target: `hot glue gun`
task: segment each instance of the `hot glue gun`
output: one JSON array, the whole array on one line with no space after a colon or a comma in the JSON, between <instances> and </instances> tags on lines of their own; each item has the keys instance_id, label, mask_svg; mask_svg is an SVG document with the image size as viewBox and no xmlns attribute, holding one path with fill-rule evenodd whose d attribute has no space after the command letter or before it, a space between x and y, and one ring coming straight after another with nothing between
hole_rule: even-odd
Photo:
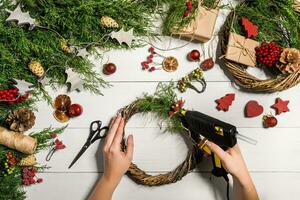
<instances>
[{"instance_id":1,"label":"hot glue gun","mask_svg":"<svg viewBox=\"0 0 300 200\"><path fill-rule=\"evenodd\" d=\"M232 147L236 145L237 141L236 135L238 134L236 127L232 125L219 120L199 112L195 111L183 111L181 112L182 116L182 120L184 127L190 131L192 136L195 140L197 142L201 140L202 141L199 145L199 147L208 154L212 155L213 167L212 174L217 177L224 177L227 182L228 180L227 173L225 169L223 168L219 157L211 152L209 148L202 142L204 141L201 136L208 140L213 142L219 146L224 150Z\"/></svg>"}]
</instances>

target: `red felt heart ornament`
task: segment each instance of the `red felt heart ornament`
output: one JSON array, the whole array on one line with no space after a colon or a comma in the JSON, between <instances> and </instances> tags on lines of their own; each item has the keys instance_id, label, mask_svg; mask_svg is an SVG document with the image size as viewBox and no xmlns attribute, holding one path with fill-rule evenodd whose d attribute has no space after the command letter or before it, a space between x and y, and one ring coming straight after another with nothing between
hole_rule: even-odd
<instances>
[{"instance_id":1,"label":"red felt heart ornament","mask_svg":"<svg viewBox=\"0 0 300 200\"><path fill-rule=\"evenodd\" d=\"M245 113L246 117L256 117L262 114L264 110L263 106L259 105L260 104L256 101L253 100L249 101L246 105L245 109Z\"/></svg>"}]
</instances>

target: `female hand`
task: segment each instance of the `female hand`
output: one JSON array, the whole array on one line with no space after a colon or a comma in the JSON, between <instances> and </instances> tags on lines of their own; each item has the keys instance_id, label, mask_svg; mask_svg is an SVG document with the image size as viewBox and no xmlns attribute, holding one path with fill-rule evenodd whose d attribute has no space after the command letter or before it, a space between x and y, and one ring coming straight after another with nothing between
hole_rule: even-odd
<instances>
[{"instance_id":1,"label":"female hand","mask_svg":"<svg viewBox=\"0 0 300 200\"><path fill-rule=\"evenodd\" d=\"M206 143L213 153L214 153L220 158L222 165L226 171L232 175L233 177L233 193L234 199L239 200L239 199L248 200L258 200L259 198L257 192L246 165L239 147L237 144L233 147L228 149L225 151L217 145L209 141L206 142Z\"/></svg>"},{"instance_id":2,"label":"female hand","mask_svg":"<svg viewBox=\"0 0 300 200\"><path fill-rule=\"evenodd\" d=\"M103 178L110 182L112 185L117 186L121 179L128 169L132 160L133 156L133 152L134 144L132 135L129 135L127 142L127 147L126 152L122 150L121 142L123 137L124 125L124 119L119 115L116 117L114 117L109 128L109 131L106 138L103 149L104 165L104 171Z\"/></svg>"},{"instance_id":3,"label":"female hand","mask_svg":"<svg viewBox=\"0 0 300 200\"><path fill-rule=\"evenodd\" d=\"M206 143L213 153L215 153L220 159L225 170L229 173L234 177L238 179L249 175L249 173L239 147L237 144L233 147L225 151L217 145L212 142L208 141Z\"/></svg>"},{"instance_id":4,"label":"female hand","mask_svg":"<svg viewBox=\"0 0 300 200\"><path fill-rule=\"evenodd\" d=\"M130 135L127 140L127 147L125 151L122 150L121 143L123 137L124 125L124 119L119 115L116 117L114 117L110 125L108 133L106 137L103 149L104 165L104 173L97 185L93 193L90 198L90 200L111 200L114 191L121 179L128 169L132 160L133 154L134 143L133 142L133 137L134 136Z\"/></svg>"}]
</instances>

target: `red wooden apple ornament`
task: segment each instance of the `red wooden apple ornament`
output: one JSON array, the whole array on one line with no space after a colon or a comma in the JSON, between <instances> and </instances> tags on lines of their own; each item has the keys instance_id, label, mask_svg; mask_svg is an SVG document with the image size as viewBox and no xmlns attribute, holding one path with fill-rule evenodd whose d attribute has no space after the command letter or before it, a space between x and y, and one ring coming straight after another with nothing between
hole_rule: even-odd
<instances>
[{"instance_id":1,"label":"red wooden apple ornament","mask_svg":"<svg viewBox=\"0 0 300 200\"><path fill-rule=\"evenodd\" d=\"M83 109L81 105L77 104L72 104L68 109L68 115L71 117L76 117L81 115L83 111Z\"/></svg>"},{"instance_id":2,"label":"red wooden apple ornament","mask_svg":"<svg viewBox=\"0 0 300 200\"><path fill-rule=\"evenodd\" d=\"M263 124L265 128L269 128L274 127L276 126L278 122L276 118L274 116L270 115L265 115L263 118Z\"/></svg>"},{"instance_id":3,"label":"red wooden apple ornament","mask_svg":"<svg viewBox=\"0 0 300 200\"><path fill-rule=\"evenodd\" d=\"M197 50L192 50L188 55L188 60L193 61L199 61L200 59L200 55L201 55L199 51Z\"/></svg>"},{"instance_id":4,"label":"red wooden apple ornament","mask_svg":"<svg viewBox=\"0 0 300 200\"><path fill-rule=\"evenodd\" d=\"M107 75L110 75L116 72L117 68L115 64L113 63L108 63L104 65L103 69L103 73Z\"/></svg>"}]
</instances>

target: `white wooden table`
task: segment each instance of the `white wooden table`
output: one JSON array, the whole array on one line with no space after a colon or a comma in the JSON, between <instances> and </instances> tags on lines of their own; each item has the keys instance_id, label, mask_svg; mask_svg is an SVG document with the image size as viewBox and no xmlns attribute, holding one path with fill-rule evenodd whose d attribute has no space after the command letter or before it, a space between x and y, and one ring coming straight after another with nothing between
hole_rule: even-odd
<instances>
[{"instance_id":1,"label":"white wooden table","mask_svg":"<svg viewBox=\"0 0 300 200\"><path fill-rule=\"evenodd\" d=\"M202 94L198 94L191 90L181 95L186 101L186 107L197 110L233 124L238 127L239 132L258 141L256 146L240 141L239 143L261 198L265 200L280 200L284 199L295 200L299 199L300 193L299 187L300 183L300 137L299 113L300 109L300 85L282 93L264 94L255 94L242 92L233 85L220 67L217 64L213 70L204 73L208 84L206 92ZM66 149L55 154L50 162L45 162L46 151L38 154L38 161L52 167L39 175L44 178L44 182L27 188L27 195L29 200L50 200L54 199L75 200L82 200L87 198L103 171L102 163L101 145L94 144L70 170L66 169L87 138L89 125L91 121L99 119L106 123L118 110L146 92L153 93L159 81L177 80L194 69L196 65L186 60L186 54L193 49L201 49L201 45L194 43L175 51L163 52L165 56L172 55L178 58L180 65L179 70L173 73L161 71L150 73L141 70L140 64L148 54L148 46L143 48L129 51L121 50L106 53L103 62L108 59L119 67L115 75L103 77L114 86L103 90L104 96L98 96L85 92L70 94L73 102L80 103L84 109L83 116L71 120L67 129L60 137L66 145ZM153 174L162 173L172 170L185 158L187 150L186 145L180 136L176 134L161 133L155 120L151 120L151 116L146 117L136 116L127 124L126 131L134 135L135 144L134 161L140 167L148 172ZM149 187L135 184L126 175L122 180L114 195L115 200L129 199L134 200L170 199L175 200L202 200L225 199L225 184L222 179L214 178L210 181L210 160L199 165L199 169L189 174L180 181L174 184L158 187ZM262 117L250 119L245 118L243 112L245 104L250 100L257 100L264 106L266 114L273 110L269 107L275 102L275 97L280 97L285 100L291 100L289 105L291 112L278 116L279 123L277 127L272 129L262 129ZM39 102L38 109L35 131L49 126L58 127L62 126L52 116L53 109L44 102ZM229 112L220 112L215 109L216 105L215 100L230 92L236 93L236 98ZM226 15L226 11L222 11L218 19L217 32ZM172 46L179 46L187 42L172 38ZM155 44L161 47L167 47L170 38L165 38L163 43ZM49 92L53 98L66 91L62 90ZM101 60L93 59L97 70L101 69ZM217 40L205 46L206 50L212 46L216 49Z\"/></svg>"}]
</instances>

